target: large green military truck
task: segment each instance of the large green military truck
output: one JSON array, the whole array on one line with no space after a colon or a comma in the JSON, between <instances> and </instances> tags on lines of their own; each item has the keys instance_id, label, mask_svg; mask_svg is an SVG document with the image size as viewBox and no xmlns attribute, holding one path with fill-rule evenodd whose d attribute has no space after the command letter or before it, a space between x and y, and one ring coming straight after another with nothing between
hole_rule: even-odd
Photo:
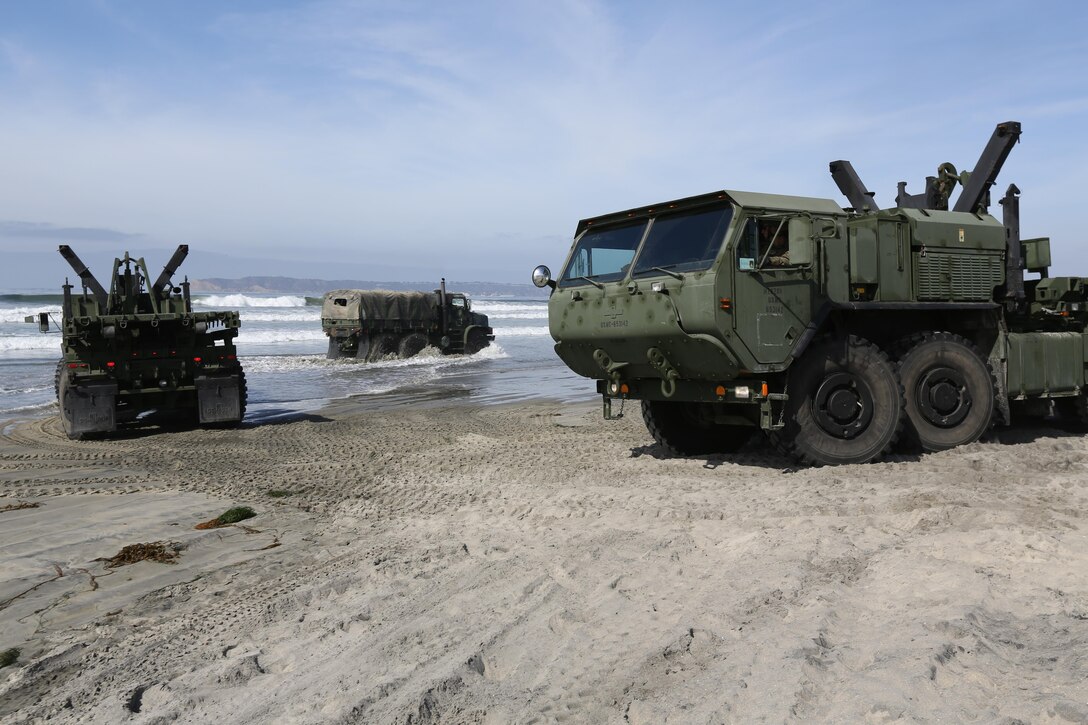
<instances>
[{"instance_id":1,"label":"large green military truck","mask_svg":"<svg viewBox=\"0 0 1088 725\"><path fill-rule=\"evenodd\" d=\"M63 245L58 250L82 280L82 294L75 294L67 279L63 288L61 334L62 357L56 368L55 385L63 428L69 439L79 439L88 433L110 432L153 411L172 420L198 424L230 425L239 423L244 415L247 397L245 378L234 344L240 323L237 311L192 311L188 280L175 288L170 280L188 253L188 245L180 245L153 284L143 258L132 259L128 252L114 261L109 292L104 288L70 247ZM37 322L42 332L51 331L48 313L28 317L26 322Z\"/></svg>"},{"instance_id":2,"label":"large green military truck","mask_svg":"<svg viewBox=\"0 0 1088 725\"><path fill-rule=\"evenodd\" d=\"M327 359L350 357L373 362L390 356L413 357L429 345L446 354L473 354L488 346L495 339L486 315L472 312L470 300L463 293L448 293L443 278L440 287L432 293L416 291L355 290L349 289L328 291L323 298L322 327L329 339Z\"/></svg>"},{"instance_id":3,"label":"large green military truck","mask_svg":"<svg viewBox=\"0 0 1088 725\"><path fill-rule=\"evenodd\" d=\"M762 429L782 451L812 465L875 461L899 441L932 452L976 441L995 423L1008 424L1014 416L1052 409L1088 421L1085 392L1088 312L1085 277L1049 277L1050 239L1020 239L1019 190L1011 184L1002 199L1003 223L989 214L989 190L1021 131L1019 122L999 124L972 172L958 173L952 164L942 164L921 193L912 196L900 182L896 206L882 210L846 160L831 163L832 176L853 207L843 208L833 200L726 190L582 220L558 280L542 265L532 273L537 286L550 286L549 323L557 354L576 373L596 379L606 418L621 415L625 401L640 400L643 418L656 443L678 455L734 451ZM952 209L948 199L958 183L963 187Z\"/></svg>"}]
</instances>

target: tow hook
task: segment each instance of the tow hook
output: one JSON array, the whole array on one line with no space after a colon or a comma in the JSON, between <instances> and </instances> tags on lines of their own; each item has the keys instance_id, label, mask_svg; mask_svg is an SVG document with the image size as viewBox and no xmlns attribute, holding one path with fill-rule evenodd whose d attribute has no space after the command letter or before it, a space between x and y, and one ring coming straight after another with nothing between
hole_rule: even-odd
<instances>
[{"instance_id":1,"label":"tow hook","mask_svg":"<svg viewBox=\"0 0 1088 725\"><path fill-rule=\"evenodd\" d=\"M660 372L662 377L661 386L662 395L667 398L671 398L676 393L676 382L679 377L679 373L675 367L670 363L660 349L653 347L647 351L647 357L650 365Z\"/></svg>"}]
</instances>

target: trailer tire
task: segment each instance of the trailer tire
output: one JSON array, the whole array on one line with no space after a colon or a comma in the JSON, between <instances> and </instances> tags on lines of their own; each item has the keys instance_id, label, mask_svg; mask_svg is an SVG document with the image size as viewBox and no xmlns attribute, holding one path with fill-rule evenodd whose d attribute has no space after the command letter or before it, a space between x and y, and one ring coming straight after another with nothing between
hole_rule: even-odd
<instances>
[{"instance_id":1,"label":"trailer tire","mask_svg":"<svg viewBox=\"0 0 1088 725\"><path fill-rule=\"evenodd\" d=\"M479 352L489 345L489 341L483 331L479 329L473 329L468 334L465 344L464 353L470 355Z\"/></svg>"},{"instance_id":2,"label":"trailer tire","mask_svg":"<svg viewBox=\"0 0 1088 725\"><path fill-rule=\"evenodd\" d=\"M400 340L398 348L398 354L400 358L409 358L413 357L423 350L428 345L428 339L423 333L410 333Z\"/></svg>"},{"instance_id":3,"label":"trailer tire","mask_svg":"<svg viewBox=\"0 0 1088 725\"><path fill-rule=\"evenodd\" d=\"M56 381L58 400L59 416L62 428L67 438L71 440L78 441L82 440L86 435L81 432L72 432L72 421L67 417L64 403L67 395L70 382L68 376L61 375L60 366L58 363L58 372Z\"/></svg>"},{"instance_id":4,"label":"trailer tire","mask_svg":"<svg viewBox=\"0 0 1088 725\"><path fill-rule=\"evenodd\" d=\"M370 336L369 343L369 349L367 355L367 361L372 362L379 361L390 355L397 355L398 347L398 340L396 335L385 333Z\"/></svg>"},{"instance_id":5,"label":"trailer tire","mask_svg":"<svg viewBox=\"0 0 1088 725\"><path fill-rule=\"evenodd\" d=\"M996 386L990 365L968 340L949 332L931 332L920 335L900 360L898 367L905 394L908 437L923 450L929 452L944 450L976 441L991 427L994 418L996 397Z\"/></svg>"},{"instance_id":6,"label":"trailer tire","mask_svg":"<svg viewBox=\"0 0 1088 725\"><path fill-rule=\"evenodd\" d=\"M791 368L787 391L789 395L785 410L783 428L769 435L780 451L809 465L834 465L871 462L883 456L897 440L903 428L904 408L903 392L895 366L881 349L863 338L851 336L844 339L828 340L812 345Z\"/></svg>"},{"instance_id":7,"label":"trailer tire","mask_svg":"<svg viewBox=\"0 0 1088 725\"><path fill-rule=\"evenodd\" d=\"M693 413L694 404L670 401L651 401L643 400L641 405L643 419L649 432L657 444L673 456L685 456L715 453L732 453L743 447L757 430L754 426L702 423Z\"/></svg>"},{"instance_id":8,"label":"trailer tire","mask_svg":"<svg viewBox=\"0 0 1088 725\"><path fill-rule=\"evenodd\" d=\"M371 345L370 335L365 334L361 334L357 336L357 343L354 357L358 360L366 360L368 357Z\"/></svg>"}]
</instances>

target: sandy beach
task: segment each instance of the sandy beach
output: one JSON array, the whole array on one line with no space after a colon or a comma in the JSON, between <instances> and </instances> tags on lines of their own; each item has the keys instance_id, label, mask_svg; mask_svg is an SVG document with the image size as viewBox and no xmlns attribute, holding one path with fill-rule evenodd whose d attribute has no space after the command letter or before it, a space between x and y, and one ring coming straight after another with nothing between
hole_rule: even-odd
<instances>
[{"instance_id":1,"label":"sandy beach","mask_svg":"<svg viewBox=\"0 0 1088 725\"><path fill-rule=\"evenodd\" d=\"M232 430L145 431L107 440L67 441L54 417L8 423L0 436L0 650L19 648L17 662L0 670L0 722L122 722L598 723L843 722L1088 722L1088 437L1047 424L999 431L988 440L948 452L838 468L798 469L757 442L734 457L667 458L651 441L635 408L620 422L602 421L596 403L439 407L369 412L345 403L287 421ZM128 544L173 541L180 553L174 563L147 561L111 568L106 560ZM200 531L193 526L241 504L259 514L239 525Z\"/></svg>"}]
</instances>

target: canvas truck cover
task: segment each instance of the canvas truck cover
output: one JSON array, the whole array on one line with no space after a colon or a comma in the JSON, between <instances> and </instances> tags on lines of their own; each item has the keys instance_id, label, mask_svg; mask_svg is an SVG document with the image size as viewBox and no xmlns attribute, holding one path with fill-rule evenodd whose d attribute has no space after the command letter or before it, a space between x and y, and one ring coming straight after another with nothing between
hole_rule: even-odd
<instances>
[{"instance_id":1,"label":"canvas truck cover","mask_svg":"<svg viewBox=\"0 0 1088 725\"><path fill-rule=\"evenodd\" d=\"M334 320L375 321L381 320L429 322L437 320L440 315L437 304L437 296L432 293L415 291L357 290L333 290L325 294L323 305L322 318Z\"/></svg>"}]
</instances>

